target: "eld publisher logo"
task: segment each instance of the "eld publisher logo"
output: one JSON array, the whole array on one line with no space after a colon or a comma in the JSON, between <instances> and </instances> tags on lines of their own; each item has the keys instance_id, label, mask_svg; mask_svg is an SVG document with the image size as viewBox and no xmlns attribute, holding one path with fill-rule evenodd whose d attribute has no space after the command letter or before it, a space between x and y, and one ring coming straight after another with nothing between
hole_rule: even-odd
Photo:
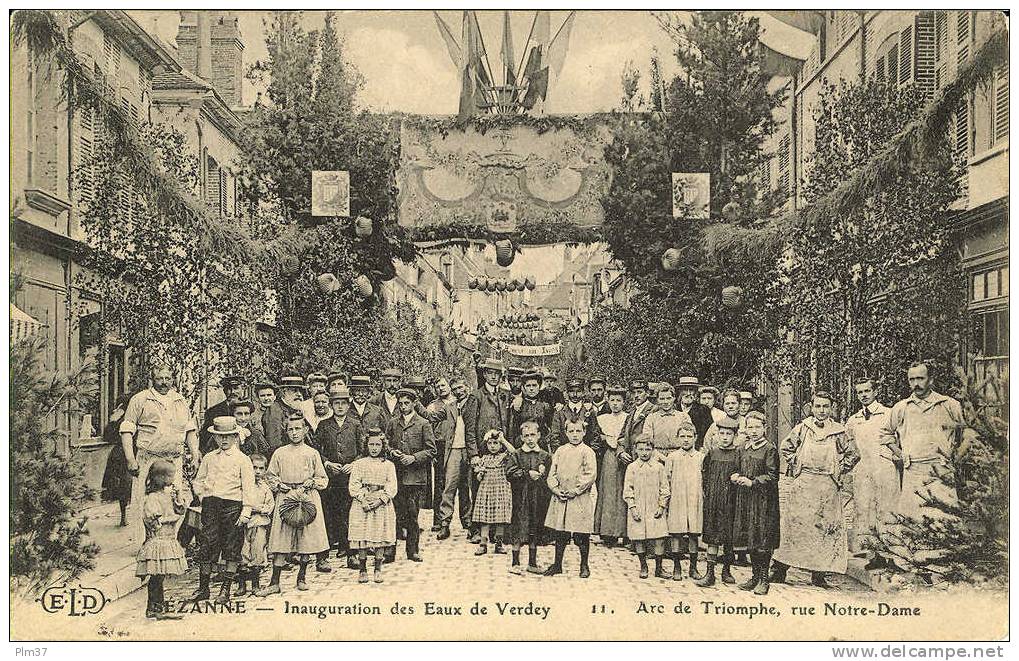
<instances>
[{"instance_id":1,"label":"eld publisher logo","mask_svg":"<svg viewBox=\"0 0 1019 661\"><path fill-rule=\"evenodd\" d=\"M108 602L100 589L80 586L72 587L64 586L52 586L46 590L39 599L44 611L48 613L56 613L65 612L69 616L82 616L99 613Z\"/></svg>"}]
</instances>

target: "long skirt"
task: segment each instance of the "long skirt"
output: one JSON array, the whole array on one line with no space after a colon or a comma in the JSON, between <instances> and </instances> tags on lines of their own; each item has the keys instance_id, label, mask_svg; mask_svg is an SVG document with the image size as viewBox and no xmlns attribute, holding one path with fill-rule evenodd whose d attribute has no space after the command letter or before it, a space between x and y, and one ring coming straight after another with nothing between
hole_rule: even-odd
<instances>
[{"instance_id":1,"label":"long skirt","mask_svg":"<svg viewBox=\"0 0 1019 661\"><path fill-rule=\"evenodd\" d=\"M626 523L627 509L623 497L623 488L625 473L625 465L621 463L615 453L609 449L603 456L598 475L598 489L599 497L596 504L595 513L595 533L605 537L622 537L626 535Z\"/></svg>"},{"instance_id":2,"label":"long skirt","mask_svg":"<svg viewBox=\"0 0 1019 661\"><path fill-rule=\"evenodd\" d=\"M846 573L848 560L847 533L843 514L840 490L831 475L802 472L790 482L781 516L781 544L774 554L774 560L787 565L810 571Z\"/></svg>"}]
</instances>

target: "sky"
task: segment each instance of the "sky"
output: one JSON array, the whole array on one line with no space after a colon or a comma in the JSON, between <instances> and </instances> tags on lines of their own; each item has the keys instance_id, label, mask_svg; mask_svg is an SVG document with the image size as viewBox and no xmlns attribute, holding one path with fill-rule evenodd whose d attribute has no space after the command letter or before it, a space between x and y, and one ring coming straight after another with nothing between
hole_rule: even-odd
<instances>
[{"instance_id":1,"label":"sky","mask_svg":"<svg viewBox=\"0 0 1019 661\"><path fill-rule=\"evenodd\" d=\"M432 114L456 114L459 91L457 69L449 56L431 11L337 11L337 26L346 43L347 56L366 78L360 101L369 110ZM648 11L578 11L562 73L551 86L549 112L560 114L603 112L618 107L621 96L621 74L628 61L645 72L654 48L660 53L667 76L675 72L674 46ZM263 23L268 11L238 11L246 66L266 57ZM493 70L501 71L500 51L502 28L502 11L478 11L479 24ZM130 14L169 44L173 45L179 24L179 12L134 10ZM518 65L534 13L529 10L511 10L511 27ZM438 11L458 40L462 42L462 11L444 10ZM321 27L324 12L308 11L304 18L307 29ZM550 14L553 36L569 13L555 10ZM258 91L246 82L243 102L250 105Z\"/></svg>"}]
</instances>

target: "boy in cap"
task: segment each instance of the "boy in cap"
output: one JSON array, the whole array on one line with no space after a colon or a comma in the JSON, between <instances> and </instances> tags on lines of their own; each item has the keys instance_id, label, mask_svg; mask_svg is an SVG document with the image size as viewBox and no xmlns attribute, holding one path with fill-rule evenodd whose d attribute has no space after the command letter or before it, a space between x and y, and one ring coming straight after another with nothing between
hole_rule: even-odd
<instances>
[{"instance_id":1,"label":"boy in cap","mask_svg":"<svg viewBox=\"0 0 1019 661\"><path fill-rule=\"evenodd\" d=\"M333 415L321 422L316 432L316 444L322 456L324 467L329 478L329 486L321 492L327 534L331 548L337 548L337 557L347 556L347 568L357 569L355 554L350 550L348 542L348 522L351 500L349 492L349 478L353 462L360 456L364 445L363 429L357 418L351 414L351 396L348 389L343 385L335 387L329 399ZM319 567L328 555L327 551L318 555Z\"/></svg>"},{"instance_id":2,"label":"boy in cap","mask_svg":"<svg viewBox=\"0 0 1019 661\"><path fill-rule=\"evenodd\" d=\"M567 396L568 400L566 406L555 412L551 426L548 451L554 455L556 449L566 443L566 422L580 420L585 421L585 430L583 442L597 452L600 451L602 432L598 426L596 410L589 402L583 402L584 392L584 381L578 378L574 378L567 381Z\"/></svg>"},{"instance_id":3,"label":"boy in cap","mask_svg":"<svg viewBox=\"0 0 1019 661\"><path fill-rule=\"evenodd\" d=\"M402 388L397 391L398 403L397 415L391 418L386 428L386 437L390 439L390 458L396 466L399 486L396 500L398 520L402 521L407 530L406 543L407 558L414 562L422 562L419 550L420 529L419 524L419 512L426 499L426 489L431 463L436 456L434 433L431 424L416 412L417 394L413 389Z\"/></svg>"},{"instance_id":4,"label":"boy in cap","mask_svg":"<svg viewBox=\"0 0 1019 661\"><path fill-rule=\"evenodd\" d=\"M195 600L206 600L210 598L209 586L213 565L221 560L225 563L224 577L216 603L225 604L230 601L231 585L238 568L244 531L251 515L252 506L256 498L254 473L251 462L238 448L240 429L232 416L222 416L214 419L208 431L218 446L202 458L193 486L194 495L201 499L202 509L201 520L202 530L199 554L199 587L191 597Z\"/></svg>"}]
</instances>

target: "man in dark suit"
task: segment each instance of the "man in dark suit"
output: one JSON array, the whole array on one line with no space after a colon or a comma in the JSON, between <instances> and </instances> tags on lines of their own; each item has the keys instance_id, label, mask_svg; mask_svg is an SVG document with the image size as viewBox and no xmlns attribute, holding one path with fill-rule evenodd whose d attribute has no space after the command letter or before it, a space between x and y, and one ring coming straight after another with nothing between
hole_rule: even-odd
<instances>
[{"instance_id":1,"label":"man in dark suit","mask_svg":"<svg viewBox=\"0 0 1019 661\"><path fill-rule=\"evenodd\" d=\"M542 387L537 398L547 403L554 408L558 406L565 406L566 400L564 394L561 389L556 386L556 376L546 368L542 374L543 378Z\"/></svg>"},{"instance_id":2,"label":"man in dark suit","mask_svg":"<svg viewBox=\"0 0 1019 661\"><path fill-rule=\"evenodd\" d=\"M504 367L502 361L489 358L480 363L484 383L472 393L464 407L463 412L465 427L465 439L469 460L473 468L487 451L482 441L486 432L494 428L506 434L509 420L509 398L507 392L499 388ZM470 542L475 543L481 542L475 524L471 532ZM472 493L477 493L479 482L472 469Z\"/></svg>"},{"instance_id":3,"label":"man in dark suit","mask_svg":"<svg viewBox=\"0 0 1019 661\"><path fill-rule=\"evenodd\" d=\"M644 423L647 417L654 409L654 405L649 399L649 391L646 381L640 380L635 380L630 382L630 395L631 399L627 417L624 423L620 438L620 443L630 455L634 455L632 451L634 438L643 432Z\"/></svg>"},{"instance_id":4,"label":"man in dark suit","mask_svg":"<svg viewBox=\"0 0 1019 661\"><path fill-rule=\"evenodd\" d=\"M303 413L301 407L303 398L307 391L303 377L299 372L291 371L282 375L276 389L277 397L262 414L263 432L270 451L274 451L287 442L285 431L286 424L290 415L295 412ZM307 427L310 433L310 423Z\"/></svg>"},{"instance_id":5,"label":"man in dark suit","mask_svg":"<svg viewBox=\"0 0 1019 661\"><path fill-rule=\"evenodd\" d=\"M245 377L237 375L229 375L221 379L219 384L224 394L224 399L206 410L203 422L199 430L199 450L203 455L217 448L215 437L208 431L216 417L233 416L233 405L245 399L247 395L247 385Z\"/></svg>"},{"instance_id":6,"label":"man in dark suit","mask_svg":"<svg viewBox=\"0 0 1019 661\"><path fill-rule=\"evenodd\" d=\"M566 443L566 432L565 427L566 421L575 421L581 418L587 422L584 440L596 453L600 451L601 445L601 433L597 420L597 412L591 403L583 401L584 393L584 379L574 378L567 381L567 403L565 407L556 411L553 417L549 436L548 451L553 454L557 448Z\"/></svg>"},{"instance_id":7,"label":"man in dark suit","mask_svg":"<svg viewBox=\"0 0 1019 661\"><path fill-rule=\"evenodd\" d=\"M596 415L600 415L610 412L610 408L606 396L606 381L604 376L596 375L590 378L588 382L588 389L591 402L595 410Z\"/></svg>"},{"instance_id":8,"label":"man in dark suit","mask_svg":"<svg viewBox=\"0 0 1019 661\"><path fill-rule=\"evenodd\" d=\"M329 477L329 486L321 493L324 518L331 548L337 548L337 557L347 556L347 568L358 569L355 552L351 551L348 540L348 523L351 500L349 493L349 478L354 460L360 456L364 442L364 434L360 422L351 412L351 394L345 386L337 386L329 399L334 414L320 423L316 431L316 443L322 456L324 466ZM319 565L329 555L327 551L319 555Z\"/></svg>"},{"instance_id":9,"label":"man in dark suit","mask_svg":"<svg viewBox=\"0 0 1019 661\"><path fill-rule=\"evenodd\" d=\"M408 560L422 562L419 550L420 529L418 515L426 496L425 492L431 465L436 453L434 433L431 424L416 412L417 394L413 389L402 388L397 391L398 411L387 423L386 435L390 442L390 458L397 466L398 490L396 501L398 521L402 521L407 531L406 548Z\"/></svg>"},{"instance_id":10,"label":"man in dark suit","mask_svg":"<svg viewBox=\"0 0 1019 661\"><path fill-rule=\"evenodd\" d=\"M448 379L441 377L435 381L437 397L426 406L427 416L433 427L436 443L436 460L433 464L433 476L431 482L431 505L433 513L432 532L440 532L442 528L440 510L445 483L445 462L447 458L446 450L453 438L460 413Z\"/></svg>"},{"instance_id":11,"label":"man in dark suit","mask_svg":"<svg viewBox=\"0 0 1019 661\"><path fill-rule=\"evenodd\" d=\"M371 379L366 375L353 375L350 379L350 392L352 403L348 415L359 421L366 442L367 438L367 430L377 427L381 430L385 429L386 420L381 409L375 404L371 402ZM359 450L361 456L367 456L367 449L363 447Z\"/></svg>"},{"instance_id":12,"label":"man in dark suit","mask_svg":"<svg viewBox=\"0 0 1019 661\"><path fill-rule=\"evenodd\" d=\"M706 433L713 423L713 418L709 409L698 401L700 384L696 376L681 376L676 386L678 401L677 410L687 413L694 425L696 432L695 444L698 449L702 447Z\"/></svg>"},{"instance_id":13,"label":"man in dark suit","mask_svg":"<svg viewBox=\"0 0 1019 661\"><path fill-rule=\"evenodd\" d=\"M548 436L554 410L552 405L539 399L542 377L538 371L532 370L524 373L522 377L522 392L512 399L509 415L510 420L507 438L517 448L521 447L520 434L520 424L528 419L538 421L541 437L540 445L547 450Z\"/></svg>"},{"instance_id":14,"label":"man in dark suit","mask_svg":"<svg viewBox=\"0 0 1019 661\"><path fill-rule=\"evenodd\" d=\"M397 397L397 391L401 388L402 382L402 373L399 369L393 368L387 368L381 373L382 385L382 390L376 394L372 401L381 411L383 424L381 428L385 429L390 419L396 415L398 406Z\"/></svg>"}]
</instances>

